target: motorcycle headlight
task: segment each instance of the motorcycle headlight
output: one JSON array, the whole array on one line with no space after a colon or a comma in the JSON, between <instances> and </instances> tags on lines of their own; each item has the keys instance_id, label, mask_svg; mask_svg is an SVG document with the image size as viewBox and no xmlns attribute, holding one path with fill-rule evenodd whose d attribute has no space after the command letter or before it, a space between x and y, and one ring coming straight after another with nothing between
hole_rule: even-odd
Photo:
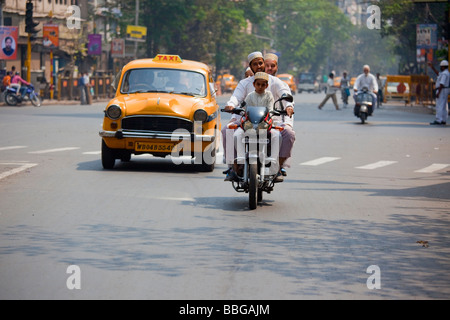
<instances>
[{"instance_id":1,"label":"motorcycle headlight","mask_svg":"<svg viewBox=\"0 0 450 320\"><path fill-rule=\"evenodd\" d=\"M199 109L195 111L194 114L193 119L194 117L194 121L201 121L202 123L207 121L208 116L206 111L202 109Z\"/></svg>"},{"instance_id":2,"label":"motorcycle headlight","mask_svg":"<svg viewBox=\"0 0 450 320\"><path fill-rule=\"evenodd\" d=\"M120 107L116 105L110 105L105 112L106 116L109 118L113 120L116 120L120 118L121 116L122 111Z\"/></svg>"},{"instance_id":3,"label":"motorcycle headlight","mask_svg":"<svg viewBox=\"0 0 450 320\"><path fill-rule=\"evenodd\" d=\"M269 126L269 124L265 121L264 121L258 124L258 130L267 130Z\"/></svg>"},{"instance_id":4,"label":"motorcycle headlight","mask_svg":"<svg viewBox=\"0 0 450 320\"><path fill-rule=\"evenodd\" d=\"M244 131L251 130L249 129L253 129L253 125L250 121L246 121L243 126Z\"/></svg>"}]
</instances>

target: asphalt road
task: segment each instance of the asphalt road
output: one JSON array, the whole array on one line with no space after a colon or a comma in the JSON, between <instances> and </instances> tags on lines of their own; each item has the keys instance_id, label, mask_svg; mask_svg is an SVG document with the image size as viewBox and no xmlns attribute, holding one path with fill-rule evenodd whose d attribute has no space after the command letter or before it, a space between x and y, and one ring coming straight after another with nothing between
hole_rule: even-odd
<instances>
[{"instance_id":1,"label":"asphalt road","mask_svg":"<svg viewBox=\"0 0 450 320\"><path fill-rule=\"evenodd\" d=\"M316 108L324 94L297 94L295 119L296 141L289 176L254 210L248 210L248 195L235 192L229 183L223 181L224 164L218 164L212 173L197 172L187 165L177 166L168 159L156 159L146 156L133 157L131 162L118 164L113 171L102 170L100 159L100 130L104 102L89 106L65 105L9 107L0 106L0 299L328 299L448 299L450 295L450 152L449 136L450 127L433 127L428 124L435 117L424 108L384 106L363 126L348 108L337 112L330 102L320 111ZM217 99L223 107L228 96L222 96ZM222 115L225 124L229 115Z\"/></svg>"}]
</instances>

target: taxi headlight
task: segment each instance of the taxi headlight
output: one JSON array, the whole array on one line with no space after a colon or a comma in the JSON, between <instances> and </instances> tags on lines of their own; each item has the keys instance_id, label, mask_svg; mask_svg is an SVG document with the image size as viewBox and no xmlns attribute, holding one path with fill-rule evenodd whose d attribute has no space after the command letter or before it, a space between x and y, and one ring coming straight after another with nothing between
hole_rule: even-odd
<instances>
[{"instance_id":1,"label":"taxi headlight","mask_svg":"<svg viewBox=\"0 0 450 320\"><path fill-rule=\"evenodd\" d=\"M112 105L108 107L105 113L107 117L113 120L116 120L120 118L121 116L122 111L120 107L116 105Z\"/></svg>"},{"instance_id":2,"label":"taxi headlight","mask_svg":"<svg viewBox=\"0 0 450 320\"><path fill-rule=\"evenodd\" d=\"M269 126L269 124L265 121L264 121L258 124L258 130L267 130Z\"/></svg>"},{"instance_id":3,"label":"taxi headlight","mask_svg":"<svg viewBox=\"0 0 450 320\"><path fill-rule=\"evenodd\" d=\"M196 121L206 122L208 116L206 111L202 109L195 110L194 115L193 117L195 122Z\"/></svg>"},{"instance_id":4,"label":"taxi headlight","mask_svg":"<svg viewBox=\"0 0 450 320\"><path fill-rule=\"evenodd\" d=\"M250 121L246 121L243 126L244 131L251 130L249 129L253 129L253 125Z\"/></svg>"}]
</instances>

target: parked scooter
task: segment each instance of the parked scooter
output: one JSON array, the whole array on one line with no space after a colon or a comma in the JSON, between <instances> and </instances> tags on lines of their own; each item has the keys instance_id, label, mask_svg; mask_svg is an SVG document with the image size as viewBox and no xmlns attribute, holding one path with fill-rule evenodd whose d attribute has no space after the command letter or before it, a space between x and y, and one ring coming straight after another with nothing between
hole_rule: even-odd
<instances>
[{"instance_id":1,"label":"parked scooter","mask_svg":"<svg viewBox=\"0 0 450 320\"><path fill-rule=\"evenodd\" d=\"M354 109L354 115L359 118L360 118L362 125L366 122L368 116L372 114L373 109L372 102L372 95L369 93L368 88L364 87L361 91L357 93L356 98L356 103Z\"/></svg>"},{"instance_id":2,"label":"parked scooter","mask_svg":"<svg viewBox=\"0 0 450 320\"><path fill-rule=\"evenodd\" d=\"M271 129L282 131L283 127L277 127L273 125L272 116L286 115L282 102L283 100L292 102L294 98L290 95L285 95L274 102L274 111L269 111L268 107L254 106L244 109L245 103L240 108L236 108L231 111L220 110L226 112L242 115L240 127L244 130L243 139L237 143L244 143L243 168L242 172L237 172L237 179L231 181L234 189L238 192L244 192L249 194L249 207L251 210L256 209L257 203L262 201L263 195L263 191L269 193L274 190L275 180L279 172L278 153L278 149L271 144ZM280 108L276 109L276 103L279 103Z\"/></svg>"},{"instance_id":3,"label":"parked scooter","mask_svg":"<svg viewBox=\"0 0 450 320\"><path fill-rule=\"evenodd\" d=\"M13 86L13 87L10 86L6 88L5 95L4 94L5 101L8 105L12 106L16 106L16 105L29 100L36 107L40 107L41 105L41 100L39 96L35 93L34 87L32 84L26 87L25 95L22 98L22 94L20 93L18 88Z\"/></svg>"}]
</instances>

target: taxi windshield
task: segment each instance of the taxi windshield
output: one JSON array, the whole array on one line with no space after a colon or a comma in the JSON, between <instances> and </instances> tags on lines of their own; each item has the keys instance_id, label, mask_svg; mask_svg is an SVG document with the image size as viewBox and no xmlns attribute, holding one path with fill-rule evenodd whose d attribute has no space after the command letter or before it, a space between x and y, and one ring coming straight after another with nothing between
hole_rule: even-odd
<instances>
[{"instance_id":1,"label":"taxi windshield","mask_svg":"<svg viewBox=\"0 0 450 320\"><path fill-rule=\"evenodd\" d=\"M142 68L138 69L131 69L124 75L121 87L121 93L126 94L138 93L157 92L188 95L193 96L205 97L207 93L206 90L206 79L204 75L199 72L176 69L146 68Z\"/></svg>"}]
</instances>

